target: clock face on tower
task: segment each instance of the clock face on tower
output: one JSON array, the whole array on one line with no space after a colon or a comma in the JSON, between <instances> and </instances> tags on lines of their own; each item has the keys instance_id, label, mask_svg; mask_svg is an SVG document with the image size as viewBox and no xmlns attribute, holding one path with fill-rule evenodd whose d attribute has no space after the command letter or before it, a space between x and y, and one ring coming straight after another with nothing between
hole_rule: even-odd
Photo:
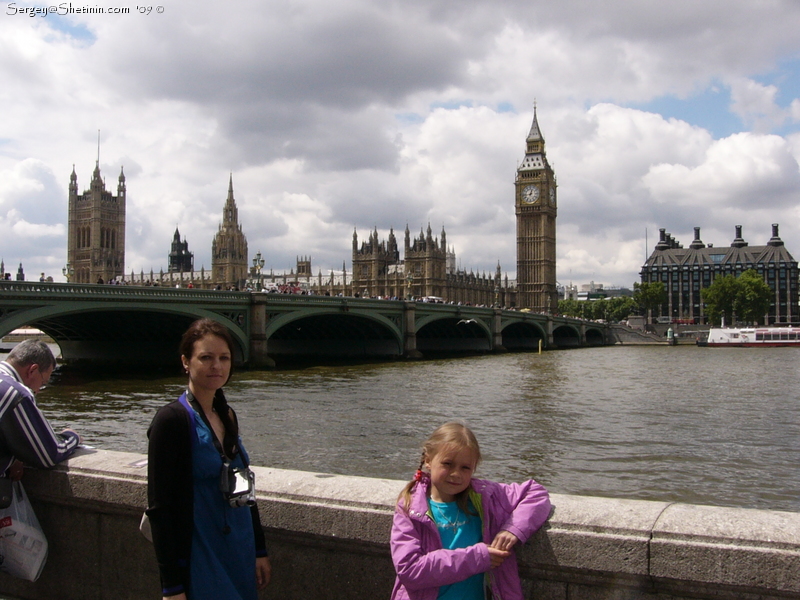
<instances>
[{"instance_id":1,"label":"clock face on tower","mask_svg":"<svg viewBox=\"0 0 800 600\"><path fill-rule=\"evenodd\" d=\"M556 196L555 190L554 188L550 188L549 193L550 202L551 206L555 206Z\"/></svg>"},{"instance_id":2,"label":"clock face on tower","mask_svg":"<svg viewBox=\"0 0 800 600\"><path fill-rule=\"evenodd\" d=\"M522 189L522 201L528 204L534 203L538 200L540 192L538 186L529 185Z\"/></svg>"}]
</instances>

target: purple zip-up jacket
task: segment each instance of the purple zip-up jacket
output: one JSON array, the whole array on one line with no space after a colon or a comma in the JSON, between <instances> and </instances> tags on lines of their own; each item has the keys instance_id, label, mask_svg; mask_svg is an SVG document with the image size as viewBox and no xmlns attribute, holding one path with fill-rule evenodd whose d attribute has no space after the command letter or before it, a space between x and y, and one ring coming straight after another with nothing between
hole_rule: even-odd
<instances>
[{"instance_id":1,"label":"purple zip-up jacket","mask_svg":"<svg viewBox=\"0 0 800 600\"><path fill-rule=\"evenodd\" d=\"M6 471L16 457L26 464L42 468L48 468L67 459L75 451L80 439L76 433L68 432L57 434L53 431L49 423L37 406L32 392L22 381L16 370L4 360L0 365L0 476Z\"/></svg>"},{"instance_id":2,"label":"purple zip-up jacket","mask_svg":"<svg viewBox=\"0 0 800 600\"><path fill-rule=\"evenodd\" d=\"M404 509L402 500L398 503L394 516L391 537L391 552L397 576L391 598L395 600L436 600L439 587L461 581L475 574L489 572L488 580L494 600L523 600L516 559L514 552L498 567L490 571L489 545L500 531L504 530L513 534L523 543L542 526L549 516L551 508L548 492L544 487L532 480L519 484L504 484L472 478L470 496L482 519L483 542L462 549L444 550L434 520L427 514L430 480L425 476L411 491L411 501L408 511Z\"/></svg>"}]
</instances>

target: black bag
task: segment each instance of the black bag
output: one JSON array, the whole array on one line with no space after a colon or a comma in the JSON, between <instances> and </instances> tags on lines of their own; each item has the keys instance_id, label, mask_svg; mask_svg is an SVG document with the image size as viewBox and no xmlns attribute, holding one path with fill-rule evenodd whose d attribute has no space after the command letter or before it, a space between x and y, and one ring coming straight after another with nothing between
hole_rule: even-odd
<instances>
[{"instance_id":1,"label":"black bag","mask_svg":"<svg viewBox=\"0 0 800 600\"><path fill-rule=\"evenodd\" d=\"M0 477L0 509L8 508L11 504L13 496L13 481L7 477Z\"/></svg>"}]
</instances>

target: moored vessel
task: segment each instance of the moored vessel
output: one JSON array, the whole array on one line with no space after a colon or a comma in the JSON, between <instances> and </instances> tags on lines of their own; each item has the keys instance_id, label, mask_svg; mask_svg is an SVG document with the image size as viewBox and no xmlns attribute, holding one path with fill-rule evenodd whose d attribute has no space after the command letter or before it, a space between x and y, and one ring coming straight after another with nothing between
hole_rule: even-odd
<instances>
[{"instance_id":1,"label":"moored vessel","mask_svg":"<svg viewBox=\"0 0 800 600\"><path fill-rule=\"evenodd\" d=\"M757 347L800 346L800 327L757 327L753 328L710 328L707 340L703 345L715 347Z\"/></svg>"}]
</instances>

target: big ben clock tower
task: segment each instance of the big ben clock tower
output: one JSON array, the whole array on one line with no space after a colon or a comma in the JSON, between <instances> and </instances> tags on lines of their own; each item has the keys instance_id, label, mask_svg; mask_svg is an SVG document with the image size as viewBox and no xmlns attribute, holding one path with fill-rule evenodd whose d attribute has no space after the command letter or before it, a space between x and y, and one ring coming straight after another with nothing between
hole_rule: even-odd
<instances>
[{"instance_id":1,"label":"big ben clock tower","mask_svg":"<svg viewBox=\"0 0 800 600\"><path fill-rule=\"evenodd\" d=\"M517 170L515 185L515 201L517 225L517 304L519 308L529 308L538 312L553 313L557 311L556 268L556 242L557 188L555 175L547 160L544 141L539 128L535 105L533 123L527 138L525 158Z\"/></svg>"}]
</instances>

